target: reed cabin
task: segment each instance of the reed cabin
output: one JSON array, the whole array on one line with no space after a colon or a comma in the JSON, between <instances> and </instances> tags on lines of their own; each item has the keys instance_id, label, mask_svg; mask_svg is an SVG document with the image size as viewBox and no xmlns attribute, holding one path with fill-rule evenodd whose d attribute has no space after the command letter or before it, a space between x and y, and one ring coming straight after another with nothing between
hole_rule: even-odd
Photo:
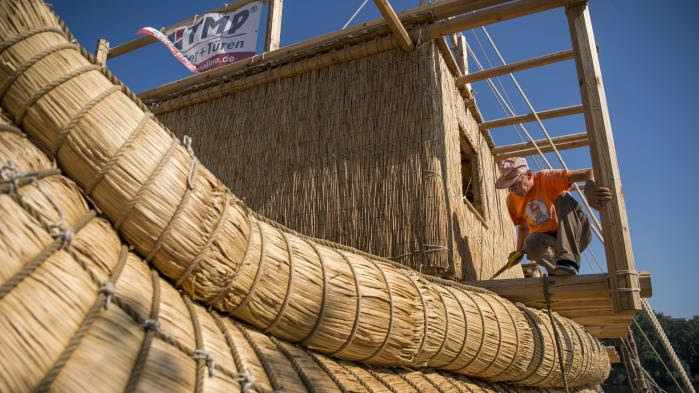
<instances>
[{"instance_id":1,"label":"reed cabin","mask_svg":"<svg viewBox=\"0 0 699 393\"><path fill-rule=\"evenodd\" d=\"M422 272L491 289L509 299L544 309L549 303L554 310L581 323L596 337L626 337L631 319L641 307L641 298L650 296L650 275L636 272L608 110L587 2L575 0L538 0L438 1L396 14L387 1L375 1L384 18L280 48L281 0L266 0L269 12L265 53L149 90L139 95L164 124L180 137L187 135L198 158L254 210L298 232L347 245L394 260ZM505 205L505 193L494 189L500 159L582 147L588 147L598 183L612 189L615 199L601 212L598 233L604 241L608 273L568 277L526 278L518 265L495 280L488 279L502 266L515 246L516 235ZM476 72L469 72L464 30L559 7L569 24L573 48ZM581 95L580 105L536 111L498 119L483 119L471 89L472 82L565 60L575 60ZM497 147L490 136L490 128L580 113L584 113L587 132ZM99 40L96 56L104 61L157 41L149 36L109 48L107 40ZM248 4L250 0L242 0L215 11L226 12Z\"/></svg>"}]
</instances>

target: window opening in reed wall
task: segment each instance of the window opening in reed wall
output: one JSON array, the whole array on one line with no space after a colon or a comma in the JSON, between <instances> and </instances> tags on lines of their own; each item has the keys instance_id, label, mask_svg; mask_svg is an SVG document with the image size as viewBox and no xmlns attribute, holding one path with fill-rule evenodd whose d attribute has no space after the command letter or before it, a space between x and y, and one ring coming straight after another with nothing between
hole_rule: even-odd
<instances>
[{"instance_id":1,"label":"window opening in reed wall","mask_svg":"<svg viewBox=\"0 0 699 393\"><path fill-rule=\"evenodd\" d=\"M460 153L461 161L462 189L462 194L465 203L470 203L482 217L484 215L480 179L480 169L478 163L478 157L470 141L464 136L465 132L461 129Z\"/></svg>"}]
</instances>

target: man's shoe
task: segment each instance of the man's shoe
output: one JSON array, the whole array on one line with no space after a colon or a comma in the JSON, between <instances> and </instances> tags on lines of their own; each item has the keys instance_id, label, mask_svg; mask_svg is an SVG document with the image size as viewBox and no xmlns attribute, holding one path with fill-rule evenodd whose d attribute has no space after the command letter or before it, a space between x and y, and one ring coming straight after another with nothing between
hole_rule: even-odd
<instances>
[{"instance_id":1,"label":"man's shoe","mask_svg":"<svg viewBox=\"0 0 699 393\"><path fill-rule=\"evenodd\" d=\"M560 260L556 262L556 267L554 271L554 276L570 276L578 274L578 270L576 265L572 261Z\"/></svg>"}]
</instances>

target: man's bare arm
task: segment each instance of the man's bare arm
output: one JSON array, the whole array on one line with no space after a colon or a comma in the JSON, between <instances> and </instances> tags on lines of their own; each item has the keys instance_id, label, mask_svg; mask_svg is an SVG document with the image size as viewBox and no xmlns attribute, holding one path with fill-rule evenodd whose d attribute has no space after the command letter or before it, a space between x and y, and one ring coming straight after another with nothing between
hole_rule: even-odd
<instances>
[{"instance_id":1,"label":"man's bare arm","mask_svg":"<svg viewBox=\"0 0 699 393\"><path fill-rule=\"evenodd\" d=\"M524 220L518 225L517 238L517 244L516 251L522 251L524 250L524 246L525 240L529 233L529 228L526 220Z\"/></svg>"},{"instance_id":2,"label":"man's bare arm","mask_svg":"<svg viewBox=\"0 0 699 393\"><path fill-rule=\"evenodd\" d=\"M605 206L612 198L612 193L607 187L600 187L595 183L594 176L592 169L588 168L587 169L569 170L567 176L568 181L573 183L585 181L584 193L590 205L594 208L598 210Z\"/></svg>"}]
</instances>

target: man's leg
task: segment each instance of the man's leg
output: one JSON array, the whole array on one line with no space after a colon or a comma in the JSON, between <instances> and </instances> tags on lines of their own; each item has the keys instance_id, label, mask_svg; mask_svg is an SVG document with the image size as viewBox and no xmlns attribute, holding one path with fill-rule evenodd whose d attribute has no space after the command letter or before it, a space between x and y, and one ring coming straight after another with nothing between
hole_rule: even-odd
<instances>
[{"instance_id":1,"label":"man's leg","mask_svg":"<svg viewBox=\"0 0 699 393\"><path fill-rule=\"evenodd\" d=\"M590 243L591 235L588 218L578 203L568 192L559 195L556 199L554 203L559 222L555 246L555 260L557 265L565 265L573 268L579 271L580 263L580 255ZM575 272L568 269L567 274L575 274ZM566 273L564 270L560 273Z\"/></svg>"},{"instance_id":2,"label":"man's leg","mask_svg":"<svg viewBox=\"0 0 699 393\"><path fill-rule=\"evenodd\" d=\"M530 233L525 240L525 250L530 260L537 262L540 266L543 265L549 274L553 274L555 254L555 249L556 237L546 233Z\"/></svg>"}]
</instances>

